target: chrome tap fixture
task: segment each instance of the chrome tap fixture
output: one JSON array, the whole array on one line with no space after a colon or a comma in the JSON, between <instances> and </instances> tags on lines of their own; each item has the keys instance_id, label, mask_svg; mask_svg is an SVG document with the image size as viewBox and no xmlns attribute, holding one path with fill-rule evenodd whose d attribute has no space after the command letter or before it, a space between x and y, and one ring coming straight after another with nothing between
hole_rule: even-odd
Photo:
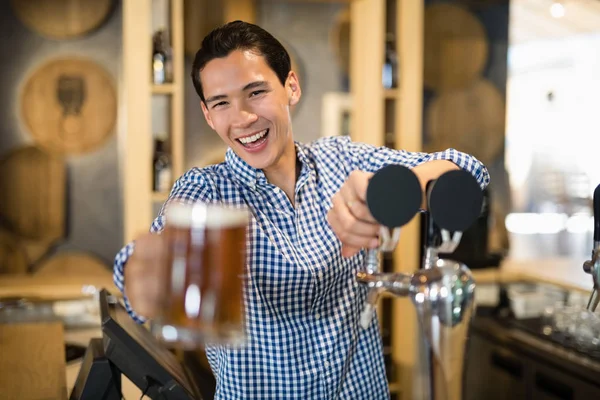
<instances>
[{"instance_id":1,"label":"chrome tap fixture","mask_svg":"<svg viewBox=\"0 0 600 400\"><path fill-rule=\"evenodd\" d=\"M379 296L384 292L400 297L409 297L415 306L426 342L434 357L436 365L431 370L431 399L457 400L462 399L464 360L468 330L474 310L474 297L475 283L468 268L463 264L452 260L439 258L439 252L450 253L459 245L462 232L474 222L481 211L483 194L475 179L465 171L451 171L430 182L426 189L427 211L420 210L423 197L421 187L415 175L409 169L399 166L389 166L383 168L372 177L367 192L367 204L374 217L388 234L384 237L379 252L392 251L396 246L400 227L406 224L419 212L423 212L427 226L424 240L425 254L421 268L412 274L378 272L377 250L369 251L365 270L357 273L356 280L369 288L367 300L360 322L365 329L369 325Z\"/></svg>"},{"instance_id":2,"label":"chrome tap fixture","mask_svg":"<svg viewBox=\"0 0 600 400\"><path fill-rule=\"evenodd\" d=\"M583 267L584 271L592 276L593 282L593 287L587 307L589 311L595 311L600 301L600 296L599 292L600 288L600 185L598 185L595 190L593 196L594 229L593 232L593 247L591 260L585 261Z\"/></svg>"}]
</instances>

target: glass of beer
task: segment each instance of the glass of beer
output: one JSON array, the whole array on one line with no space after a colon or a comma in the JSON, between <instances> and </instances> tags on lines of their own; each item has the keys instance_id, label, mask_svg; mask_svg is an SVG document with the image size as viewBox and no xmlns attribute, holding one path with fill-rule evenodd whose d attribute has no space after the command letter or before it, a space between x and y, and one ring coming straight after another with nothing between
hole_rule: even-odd
<instances>
[{"instance_id":1,"label":"glass of beer","mask_svg":"<svg viewBox=\"0 0 600 400\"><path fill-rule=\"evenodd\" d=\"M159 316L153 321L152 330L159 339L187 349L201 347L208 344L241 345L245 342L243 293L246 273L246 247L250 216L249 210L245 208L199 203L189 205L178 203L172 203L166 208L164 235L168 245L167 260L168 268L164 283L165 295Z\"/></svg>"}]
</instances>

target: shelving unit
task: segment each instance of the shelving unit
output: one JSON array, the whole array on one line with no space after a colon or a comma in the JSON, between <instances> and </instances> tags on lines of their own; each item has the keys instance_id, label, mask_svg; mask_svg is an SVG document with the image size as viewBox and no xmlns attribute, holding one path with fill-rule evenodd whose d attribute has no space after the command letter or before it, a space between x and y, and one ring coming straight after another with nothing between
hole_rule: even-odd
<instances>
[{"instance_id":1,"label":"shelving unit","mask_svg":"<svg viewBox=\"0 0 600 400\"><path fill-rule=\"evenodd\" d=\"M351 125L351 134L354 140L380 146L384 145L410 151L422 151L423 52L423 22L424 0L352 0L350 4L351 14L351 92L353 111ZM392 363L388 372L392 399L414 399L414 384L419 368L419 340L416 313L410 299L384 298L379 306L382 327L389 336L389 343L384 343L385 348L391 349ZM419 267L419 220L416 216L402 231L401 239L392 257L388 256L382 264L382 269L388 271L412 273ZM385 38L387 29L396 35L396 49L399 61L398 88L384 89L381 78L385 53Z\"/></svg>"},{"instance_id":2,"label":"shelving unit","mask_svg":"<svg viewBox=\"0 0 600 400\"><path fill-rule=\"evenodd\" d=\"M163 112L168 123L168 141L171 158L173 180L184 173L184 85L183 0L128 0L123 3L123 52L122 107L123 135L120 141L123 183L123 211L124 239L127 243L139 234L148 230L149 224L154 216L152 211L155 203L163 203L166 199L169 193L155 193L152 188L152 166L154 129L151 118L154 112ZM165 84L158 85L152 84L151 73L152 47L153 21L153 11L162 8L168 10L167 26L172 50L173 81ZM169 107L164 110L152 110L152 96L169 96Z\"/></svg>"}]
</instances>

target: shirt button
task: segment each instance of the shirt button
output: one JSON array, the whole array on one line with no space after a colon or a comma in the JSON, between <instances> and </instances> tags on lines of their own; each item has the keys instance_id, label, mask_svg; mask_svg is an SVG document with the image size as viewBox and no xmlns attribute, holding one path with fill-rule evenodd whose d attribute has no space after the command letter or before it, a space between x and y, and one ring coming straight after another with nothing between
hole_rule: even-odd
<instances>
[{"instance_id":1,"label":"shirt button","mask_svg":"<svg viewBox=\"0 0 600 400\"><path fill-rule=\"evenodd\" d=\"M319 279L322 279L324 275L322 271L319 271L317 275Z\"/></svg>"},{"instance_id":2,"label":"shirt button","mask_svg":"<svg viewBox=\"0 0 600 400\"><path fill-rule=\"evenodd\" d=\"M359 286L359 284L356 280L355 282L354 280L353 285L355 288Z\"/></svg>"},{"instance_id":3,"label":"shirt button","mask_svg":"<svg viewBox=\"0 0 600 400\"><path fill-rule=\"evenodd\" d=\"M316 319L320 319L321 315L318 313L316 313L315 316Z\"/></svg>"},{"instance_id":4,"label":"shirt button","mask_svg":"<svg viewBox=\"0 0 600 400\"><path fill-rule=\"evenodd\" d=\"M325 367L329 367L330 365L331 364L327 361L324 362Z\"/></svg>"}]
</instances>

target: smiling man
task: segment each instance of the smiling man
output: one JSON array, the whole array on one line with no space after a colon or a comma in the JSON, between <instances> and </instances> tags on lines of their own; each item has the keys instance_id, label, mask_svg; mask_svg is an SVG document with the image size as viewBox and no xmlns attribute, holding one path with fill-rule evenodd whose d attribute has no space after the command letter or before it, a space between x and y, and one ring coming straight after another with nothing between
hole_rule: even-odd
<instances>
[{"instance_id":1,"label":"smiling man","mask_svg":"<svg viewBox=\"0 0 600 400\"><path fill-rule=\"evenodd\" d=\"M290 108L301 100L301 88L287 52L273 36L256 25L235 21L216 29L204 39L193 63L192 80L200 99L200 106L209 125L229 147L224 163L189 171L176 182L168 201L223 203L248 206L252 214L249 273L245 298L247 343L241 348L207 347L206 352L217 383L215 398L220 399L385 399L389 397L378 323L372 323L368 329L362 329L358 322L368 289L355 284L355 273L364 267L365 249L378 246L378 227L365 204L366 186L373 173L389 163L411 167L423 185L448 170L461 168L471 173L483 188L490 182L487 170L477 159L453 149L431 154L407 152L353 142L347 137L324 138L308 144L294 142ZM114 271L115 284L123 291L127 309L137 322L155 316L162 295L160 279L167 266L160 262L165 247L160 233L165 223L162 211L151 226L151 231L125 247L116 255Z\"/></svg>"},{"instance_id":2,"label":"smiling man","mask_svg":"<svg viewBox=\"0 0 600 400\"><path fill-rule=\"evenodd\" d=\"M296 74L287 67L283 68L283 64L289 64L289 59L284 61L282 55L274 54L282 60L261 55L260 48L242 48L232 51L225 44L220 48L216 37L214 50L216 54L199 51L194 62L194 74L192 78L196 89L201 98L201 106L208 124L239 157L255 169L262 171L269 182L282 189L290 201L294 203L294 190L296 182L296 152L291 128L290 107L298 102L301 96L301 91ZM265 53L270 54L270 46L277 47L276 43L263 43ZM211 60L206 59L217 56Z\"/></svg>"}]
</instances>

